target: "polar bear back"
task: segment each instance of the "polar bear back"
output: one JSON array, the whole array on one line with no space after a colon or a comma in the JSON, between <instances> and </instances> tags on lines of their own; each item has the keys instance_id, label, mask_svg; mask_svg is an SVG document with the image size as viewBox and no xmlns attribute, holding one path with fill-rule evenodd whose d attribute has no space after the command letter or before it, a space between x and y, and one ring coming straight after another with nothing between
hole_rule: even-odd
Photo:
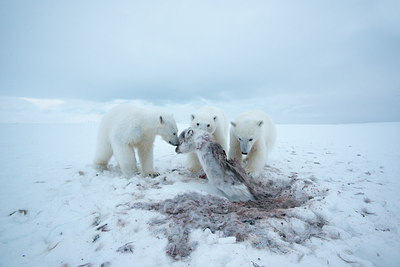
<instances>
[{"instance_id":1,"label":"polar bear back","mask_svg":"<svg viewBox=\"0 0 400 267\"><path fill-rule=\"evenodd\" d=\"M102 133L106 135L110 138L117 138L126 142L139 143L144 136L144 133L146 133L147 137L154 137L156 133L157 117L156 113L151 112L151 111L128 104L123 104L125 105L120 105L113 108L104 116L99 129Z\"/></svg>"}]
</instances>

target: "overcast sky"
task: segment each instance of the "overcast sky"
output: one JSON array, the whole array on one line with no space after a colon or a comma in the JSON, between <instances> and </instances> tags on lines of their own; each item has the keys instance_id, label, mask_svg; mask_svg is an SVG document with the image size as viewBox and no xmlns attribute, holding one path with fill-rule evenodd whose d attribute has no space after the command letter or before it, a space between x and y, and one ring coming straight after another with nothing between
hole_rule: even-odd
<instances>
[{"instance_id":1,"label":"overcast sky","mask_svg":"<svg viewBox=\"0 0 400 267\"><path fill-rule=\"evenodd\" d=\"M77 0L61 1L1 0L0 7L0 94L3 103L13 97L63 100L76 99L93 102L111 102L117 99L139 99L158 105L184 105L192 102L244 108L261 108L283 122L327 122L400 121L400 1L396 0L278 1L171 1L167 0L153 1L93 1Z\"/></svg>"}]
</instances>

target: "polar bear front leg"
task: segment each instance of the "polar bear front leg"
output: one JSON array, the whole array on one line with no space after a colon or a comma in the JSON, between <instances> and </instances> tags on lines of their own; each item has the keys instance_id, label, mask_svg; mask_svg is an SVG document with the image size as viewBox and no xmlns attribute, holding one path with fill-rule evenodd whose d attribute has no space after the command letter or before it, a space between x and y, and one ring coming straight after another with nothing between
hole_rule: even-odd
<instances>
[{"instance_id":1,"label":"polar bear front leg","mask_svg":"<svg viewBox=\"0 0 400 267\"><path fill-rule=\"evenodd\" d=\"M214 136L214 140L222 146L222 147L225 151L227 154L227 137L223 134L221 130L219 131L215 131L213 135Z\"/></svg>"},{"instance_id":2,"label":"polar bear front leg","mask_svg":"<svg viewBox=\"0 0 400 267\"><path fill-rule=\"evenodd\" d=\"M139 146L138 147L138 153L139 159L141 163L142 169L142 176L149 176L154 178L155 177L160 175L160 173L156 172L153 167L153 144L154 143L150 142L148 143L144 143Z\"/></svg>"},{"instance_id":3,"label":"polar bear front leg","mask_svg":"<svg viewBox=\"0 0 400 267\"><path fill-rule=\"evenodd\" d=\"M124 143L116 142L118 143L113 143L113 152L122 172L125 176L130 177L134 175L138 170L136 164L136 160L134 150L130 145Z\"/></svg>"},{"instance_id":4,"label":"polar bear front leg","mask_svg":"<svg viewBox=\"0 0 400 267\"><path fill-rule=\"evenodd\" d=\"M265 151L263 153L263 151L259 149L255 149L249 153L245 160L245 170L252 175L258 175L261 170L264 166L266 162L266 158Z\"/></svg>"},{"instance_id":5,"label":"polar bear front leg","mask_svg":"<svg viewBox=\"0 0 400 267\"><path fill-rule=\"evenodd\" d=\"M196 173L202 169L202 166L200 162L196 153L194 152L192 152L188 154L188 160L187 158L188 164L188 168L191 172Z\"/></svg>"}]
</instances>

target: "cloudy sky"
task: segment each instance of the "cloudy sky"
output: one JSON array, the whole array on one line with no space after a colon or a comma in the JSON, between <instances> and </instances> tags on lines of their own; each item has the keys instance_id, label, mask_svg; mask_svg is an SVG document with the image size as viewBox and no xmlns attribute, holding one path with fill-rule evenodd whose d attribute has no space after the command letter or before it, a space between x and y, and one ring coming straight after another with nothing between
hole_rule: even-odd
<instances>
[{"instance_id":1,"label":"cloudy sky","mask_svg":"<svg viewBox=\"0 0 400 267\"><path fill-rule=\"evenodd\" d=\"M38 114L72 111L90 115L122 100L139 100L150 105L166 107L185 113L204 104L219 105L232 115L249 108L259 108L269 113L279 123L337 123L383 121L400 121L400 0L277 1L205 1L165 1L96 1L82 0L58 1L2 0L0 4L0 122L12 121L12 114L31 117L35 110Z\"/></svg>"}]
</instances>

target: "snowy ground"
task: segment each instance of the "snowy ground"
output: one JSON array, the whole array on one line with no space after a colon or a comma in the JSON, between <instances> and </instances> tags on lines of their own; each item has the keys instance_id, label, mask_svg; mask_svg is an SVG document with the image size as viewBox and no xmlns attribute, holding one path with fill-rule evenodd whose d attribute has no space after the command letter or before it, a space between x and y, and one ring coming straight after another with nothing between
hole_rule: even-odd
<instances>
[{"instance_id":1,"label":"snowy ground","mask_svg":"<svg viewBox=\"0 0 400 267\"><path fill-rule=\"evenodd\" d=\"M0 206L0 266L224 266L290 266L296 264L300 266L400 266L400 195L398 191L400 187L400 123L337 125L278 125L278 141L268 166L260 179L276 187L284 187L296 178L296 193L310 197L298 207L275 209L271 211L257 210L262 216L244 220L237 211L221 215L218 219L229 218L219 230L202 227L201 222L185 224L189 251L186 256L173 258L166 253L175 240L173 234L184 224L176 220L176 214L168 212L173 201L162 202L184 193L201 200L224 201L207 195L219 196L218 192L204 181L185 171L185 156L175 154L173 147L157 139L155 147L155 165L161 175L154 179L137 176L129 179L120 176L113 160L111 169L102 173L96 172L91 166L98 124L80 124L0 124L1 139ZM249 231L242 242L238 235L229 236L226 226L230 225ZM142 205L165 204L165 209L138 208L138 202Z\"/></svg>"}]
</instances>

